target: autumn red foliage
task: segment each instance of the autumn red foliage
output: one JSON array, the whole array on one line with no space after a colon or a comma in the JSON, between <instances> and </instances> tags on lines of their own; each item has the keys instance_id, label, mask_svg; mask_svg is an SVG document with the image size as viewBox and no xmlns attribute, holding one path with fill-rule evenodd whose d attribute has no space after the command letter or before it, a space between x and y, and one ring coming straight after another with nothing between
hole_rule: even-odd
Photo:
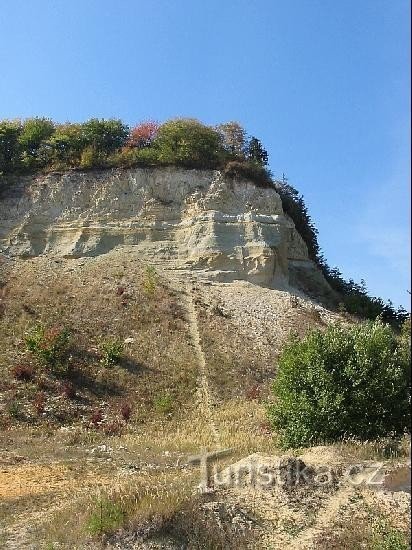
<instances>
[{"instance_id":1,"label":"autumn red foliage","mask_svg":"<svg viewBox=\"0 0 412 550\"><path fill-rule=\"evenodd\" d=\"M97 409L98 410L93 411L91 417L91 422L94 427L98 427L103 420L103 414L101 410Z\"/></svg>"},{"instance_id":2,"label":"autumn red foliage","mask_svg":"<svg viewBox=\"0 0 412 550\"><path fill-rule=\"evenodd\" d=\"M13 367L11 371L13 376L16 380L23 381L28 381L33 379L34 375L34 371L32 366L28 364L18 364Z\"/></svg>"},{"instance_id":3,"label":"autumn red foliage","mask_svg":"<svg viewBox=\"0 0 412 550\"><path fill-rule=\"evenodd\" d=\"M46 396L44 392L37 392L34 397L33 402L33 406L37 414L40 415L45 411L46 400Z\"/></svg>"},{"instance_id":4,"label":"autumn red foliage","mask_svg":"<svg viewBox=\"0 0 412 550\"><path fill-rule=\"evenodd\" d=\"M130 419L132 412L132 408L130 404L126 402L121 405L120 410L121 415L124 420L127 421Z\"/></svg>"},{"instance_id":5,"label":"autumn red foliage","mask_svg":"<svg viewBox=\"0 0 412 550\"><path fill-rule=\"evenodd\" d=\"M159 124L154 121L144 121L137 125L130 131L130 135L127 144L128 147L133 147L142 148L150 146L155 138L157 134L159 128Z\"/></svg>"}]
</instances>

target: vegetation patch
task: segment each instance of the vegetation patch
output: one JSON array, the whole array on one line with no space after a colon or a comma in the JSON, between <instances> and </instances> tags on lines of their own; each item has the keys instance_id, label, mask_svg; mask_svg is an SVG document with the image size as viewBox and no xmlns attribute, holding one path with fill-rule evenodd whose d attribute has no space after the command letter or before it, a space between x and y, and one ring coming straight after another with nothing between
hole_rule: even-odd
<instances>
[{"instance_id":1,"label":"vegetation patch","mask_svg":"<svg viewBox=\"0 0 412 550\"><path fill-rule=\"evenodd\" d=\"M221 169L231 162L236 161L236 166L229 167L229 172L234 176L256 178L256 182L271 182L268 173L264 168L268 162L268 156L259 139L253 136L247 136L245 130L235 121L212 127L193 119L173 119L161 124L154 121L145 121L132 128L117 119L91 119L83 123L56 124L49 119L37 117L24 120L0 120L0 176L44 171L75 169L89 170L99 168L146 166L177 166L202 169Z\"/></svg>"},{"instance_id":2,"label":"vegetation patch","mask_svg":"<svg viewBox=\"0 0 412 550\"><path fill-rule=\"evenodd\" d=\"M56 370L63 367L64 358L70 343L70 332L67 328L55 326L48 328L40 323L29 331L25 339L28 351L32 353L42 366Z\"/></svg>"},{"instance_id":3,"label":"vegetation patch","mask_svg":"<svg viewBox=\"0 0 412 550\"><path fill-rule=\"evenodd\" d=\"M124 347L123 342L113 339L114 340L103 341L100 347L101 357L100 363L105 367L111 367L117 364L121 361L123 354Z\"/></svg>"},{"instance_id":4,"label":"vegetation patch","mask_svg":"<svg viewBox=\"0 0 412 550\"><path fill-rule=\"evenodd\" d=\"M364 280L358 283L352 279L346 280L338 267L330 267L321 250L318 240L318 231L310 215L303 196L285 178L281 181L274 180L273 184L281 198L284 212L289 215L308 248L309 257L317 264L329 284L336 294L336 304L328 304L337 308L340 312L355 315L361 318L374 320L377 316L381 316L384 321L398 329L408 317L407 311L401 306L396 308L390 300L386 302L378 297L370 296Z\"/></svg>"},{"instance_id":5,"label":"vegetation patch","mask_svg":"<svg viewBox=\"0 0 412 550\"><path fill-rule=\"evenodd\" d=\"M378 320L348 327L331 326L325 331L316 330L309 333L303 340L293 339L285 348L280 356L277 374L273 387L275 402L269 408L269 417L283 447L299 447L334 441L347 436L363 439L372 439L390 434L403 434L409 427L409 344L395 335L392 329Z\"/></svg>"}]
</instances>

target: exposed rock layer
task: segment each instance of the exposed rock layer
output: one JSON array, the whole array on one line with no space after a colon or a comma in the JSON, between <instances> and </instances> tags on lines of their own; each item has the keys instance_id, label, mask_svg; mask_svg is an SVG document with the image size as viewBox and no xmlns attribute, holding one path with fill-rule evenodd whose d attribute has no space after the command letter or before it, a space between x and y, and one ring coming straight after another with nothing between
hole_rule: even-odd
<instances>
[{"instance_id":1,"label":"exposed rock layer","mask_svg":"<svg viewBox=\"0 0 412 550\"><path fill-rule=\"evenodd\" d=\"M163 169L138 169L83 172L54 173L46 176L26 177L3 183L0 205L0 250L7 255L28 257L46 254L67 257L97 256L120 246L133 246L138 254L153 260L169 263L175 268L197 270L220 280L244 279L263 286L282 287L288 284L290 279L298 286L305 274L322 286L326 284L313 263L308 258L307 247L295 229L293 222L283 212L280 198L275 189L258 187L249 181L226 181L218 171L207 171L167 168Z\"/></svg>"}]
</instances>

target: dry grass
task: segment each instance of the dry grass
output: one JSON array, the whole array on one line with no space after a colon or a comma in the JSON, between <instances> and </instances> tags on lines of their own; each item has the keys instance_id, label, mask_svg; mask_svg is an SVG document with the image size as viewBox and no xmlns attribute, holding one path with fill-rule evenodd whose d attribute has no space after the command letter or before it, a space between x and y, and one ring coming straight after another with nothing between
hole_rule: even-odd
<instances>
[{"instance_id":1,"label":"dry grass","mask_svg":"<svg viewBox=\"0 0 412 550\"><path fill-rule=\"evenodd\" d=\"M85 525L100 492L110 500L120 501L126 521L143 522L156 511L166 521L190 495L200 480L197 467L177 468L175 463L184 464L189 456L205 449L217 450L211 427L196 404L195 390L199 373L181 300L159 275L138 262L113 253L110 257L63 262L42 258L17 262L10 271L8 281L4 288L4 311L0 320L1 344L5 352L0 359L0 371L2 378L0 413L6 429L0 437L5 459L16 456L16 464L11 463L8 472L37 489L3 507L5 522L16 529L16 510L23 506L22 522L43 525L39 535L42 541L59 541L72 548L76 539L85 541L89 534ZM271 438L262 426L265 420L263 406L257 402L245 403L241 398L220 403L212 412L219 434L218 448L232 448L232 457L274 447ZM69 327L73 336L71 367L67 379L75 388L76 396L70 399L60 393L62 380L38 365L25 349L24 334L38 322L49 326L57 324ZM101 342L114 339L125 341L125 361L111 367L102 367L99 356ZM103 427L120 418L124 402L131 404L132 414L129 422L123 422L124 434L108 436ZM20 381L12 377L10 368L23 358L33 364L35 375L32 381ZM70 469L74 463L79 472L88 472L91 484L79 491ZM33 398L41 390L46 397L45 414L34 414ZM131 464L139 469L140 481L122 480L123 467ZM24 410L20 417L11 417L6 407L11 398ZM156 406L157 398L166 394L171 397L171 405L166 412ZM43 513L44 502L38 498L51 479L50 503ZM101 427L91 425L90 417L101 409L104 419ZM18 466L19 455L27 465L23 479ZM90 452L103 444L111 446L111 452ZM50 463L58 464L59 475L52 477ZM47 508L59 510L51 516Z\"/></svg>"},{"instance_id":2,"label":"dry grass","mask_svg":"<svg viewBox=\"0 0 412 550\"><path fill-rule=\"evenodd\" d=\"M142 478L134 476L125 480L119 480L107 488L103 486L94 490L85 495L80 495L54 514L41 524L37 531L36 537L37 541L43 544L59 544L59 548L84 548L87 542L93 540L98 541L102 535L110 535L120 528L126 528L136 531L142 530L153 522L158 527L160 523L165 522L177 512L184 502L191 498L193 491L193 472L180 473L175 471L170 473L146 473ZM115 522L108 521L107 508L121 512L117 515Z\"/></svg>"},{"instance_id":3,"label":"dry grass","mask_svg":"<svg viewBox=\"0 0 412 550\"><path fill-rule=\"evenodd\" d=\"M363 441L347 439L341 442L335 443L333 446L342 456L346 461L362 460L360 461L375 460L394 460L410 458L411 452L411 442L410 435L406 435L401 438L394 438L388 437L370 441Z\"/></svg>"},{"instance_id":4,"label":"dry grass","mask_svg":"<svg viewBox=\"0 0 412 550\"><path fill-rule=\"evenodd\" d=\"M19 418L31 423L46 422L58 425L77 421L100 406L110 421L118 417L121 404L126 401L133 402L133 419L141 424L156 413L153 403L157 395L168 392L173 396L176 412L192 405L196 381L196 369L182 311L177 299L162 281L156 279L148 293L146 266L132 261L107 262L99 258L92 261L74 261L63 264L40 258L18 263L9 275L9 280L4 289L4 313L0 321L1 346L4 351L0 359L1 389L0 414L4 427L15 425ZM61 380L37 365L25 348L24 337L29 328L39 322L49 326L67 326L72 332L71 362L68 377L75 387L78 399L64 400L59 398ZM120 364L106 369L100 363L99 351L102 342L114 339L122 341L128 339L124 351L124 357ZM32 362L35 370L33 383L16 380L12 374L12 369L23 360ZM32 404L35 395L39 390L44 391L49 404L53 409L52 414L39 417ZM6 410L11 402L18 404L22 412L13 418Z\"/></svg>"},{"instance_id":5,"label":"dry grass","mask_svg":"<svg viewBox=\"0 0 412 550\"><path fill-rule=\"evenodd\" d=\"M8 266L7 279L1 289L2 307L0 313L0 420L5 429L0 432L0 487L13 484L16 494L9 494L1 506L2 519L8 527L7 535L18 533L20 547L27 547L35 539L40 548L58 542L61 548L98 548L104 532L122 547L121 533L111 534L119 528L164 535L187 543L194 535L207 548L243 547L231 527L229 531L219 529L213 516L209 517L203 508L204 500L193 494L200 481L199 466L187 465L188 458L203 451L232 450L219 463L219 468L255 452L280 455L267 423L264 404L275 369L278 342L267 340L264 346L256 345L253 335L246 336L220 306L202 303L201 295L196 304L197 318L213 402L206 416L196 393L199 371L182 298L168 283L167 279L133 257L114 251L107 255L92 259L55 261L46 257L17 262ZM37 322L69 326L73 335L71 367L67 376L59 377L39 367L25 349L24 334ZM346 441L327 448L340 461L402 458L408 455L408 440L398 443L383 441L362 443ZM312 323L323 324L318 315L299 306L283 312L288 327L296 326L303 333ZM102 342L115 339L126 342L121 362L108 368L101 365L99 352ZM34 365L33 380L17 380L11 369L24 360ZM45 414L36 413L33 403L39 391L46 395ZM99 528L102 502L107 502L114 516ZM62 395L62 380L74 385L76 396ZM336 533L346 532L338 541L341 545L352 536L349 523ZM91 426L90 416L101 410L103 421ZM130 421L122 417L125 404L131 407ZM120 422L121 429L109 434L106 428ZM17 495L18 484L34 489ZM9 404L18 404L18 414L11 416ZM157 405L168 395L167 407ZM321 451L322 460L329 458ZM190 523L195 525L190 536Z\"/></svg>"},{"instance_id":6,"label":"dry grass","mask_svg":"<svg viewBox=\"0 0 412 550\"><path fill-rule=\"evenodd\" d=\"M383 517L378 511L366 506L362 506L349 518L344 516L338 521L334 523L325 531L315 539L316 548L320 550L356 550L364 548L371 550L408 550L410 547L410 535L407 524L402 530L393 525L388 517Z\"/></svg>"}]
</instances>

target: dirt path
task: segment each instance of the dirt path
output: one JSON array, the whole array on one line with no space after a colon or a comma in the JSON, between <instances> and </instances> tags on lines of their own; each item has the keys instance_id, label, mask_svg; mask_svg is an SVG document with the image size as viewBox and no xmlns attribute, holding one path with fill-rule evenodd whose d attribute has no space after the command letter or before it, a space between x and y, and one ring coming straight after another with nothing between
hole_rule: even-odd
<instances>
[{"instance_id":1,"label":"dirt path","mask_svg":"<svg viewBox=\"0 0 412 550\"><path fill-rule=\"evenodd\" d=\"M208 381L206 360L202 347L198 324L197 314L192 294L192 290L189 285L185 285L185 290L183 296L183 300L187 316L187 320L189 324L189 330L195 353L199 370L198 386L197 390L199 411L202 416L207 419L213 439L215 445L220 449L220 435L214 417L214 409L215 405Z\"/></svg>"}]
</instances>

